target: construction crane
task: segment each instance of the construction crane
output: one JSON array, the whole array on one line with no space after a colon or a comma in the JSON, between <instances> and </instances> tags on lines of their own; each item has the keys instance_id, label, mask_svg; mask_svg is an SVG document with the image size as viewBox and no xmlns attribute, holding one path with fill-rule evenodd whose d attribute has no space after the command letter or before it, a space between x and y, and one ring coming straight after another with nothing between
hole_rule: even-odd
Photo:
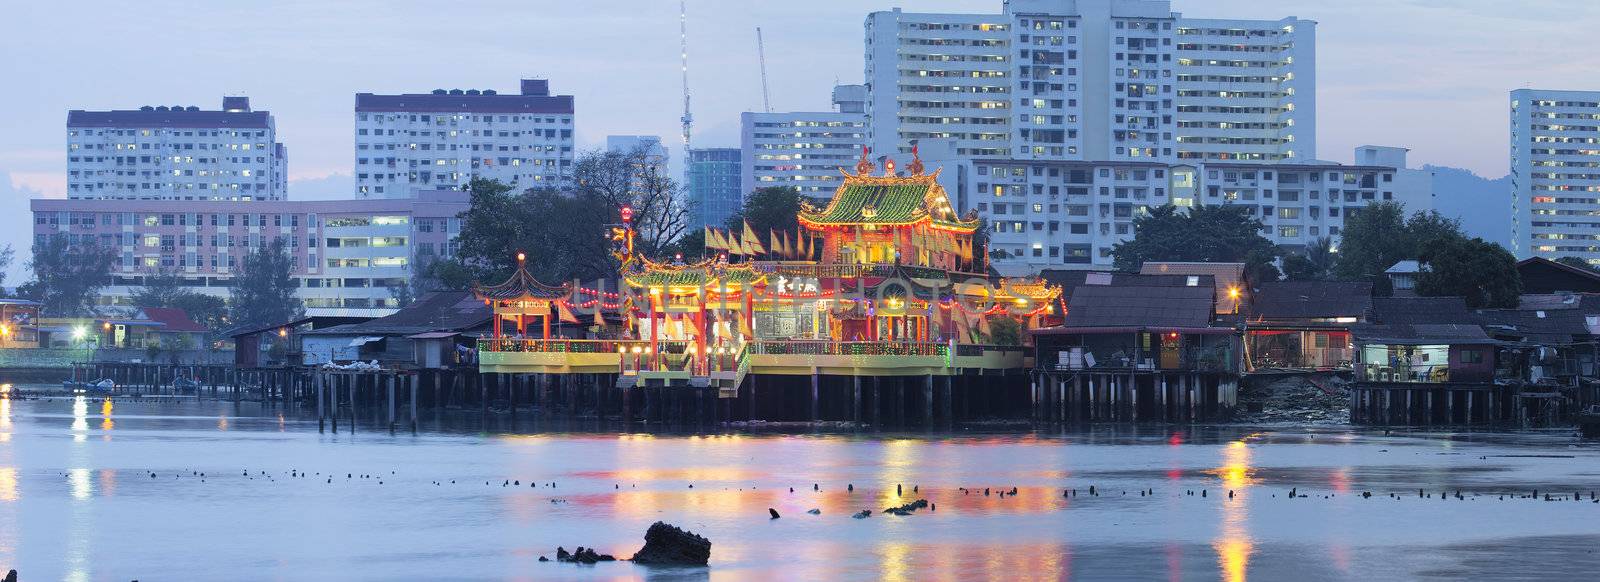
<instances>
[{"instance_id":1,"label":"construction crane","mask_svg":"<svg viewBox=\"0 0 1600 582\"><path fill-rule=\"evenodd\" d=\"M764 54L764 43L761 28L757 27L756 29L758 41L758 54L760 67L764 110L767 113L771 113L770 98L768 88L768 84L765 59Z\"/></svg>"},{"instance_id":2,"label":"construction crane","mask_svg":"<svg viewBox=\"0 0 1600 582\"><path fill-rule=\"evenodd\" d=\"M681 119L682 126L683 158L683 187L689 187L690 171L692 116L690 105L690 95L688 81L687 24L686 0L680 0L680 52L684 110Z\"/></svg>"}]
</instances>

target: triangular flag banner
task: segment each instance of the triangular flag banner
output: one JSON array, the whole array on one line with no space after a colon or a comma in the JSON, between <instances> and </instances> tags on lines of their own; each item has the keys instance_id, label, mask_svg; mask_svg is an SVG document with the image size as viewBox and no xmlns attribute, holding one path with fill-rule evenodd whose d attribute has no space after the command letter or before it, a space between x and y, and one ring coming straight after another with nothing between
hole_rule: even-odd
<instances>
[{"instance_id":1,"label":"triangular flag banner","mask_svg":"<svg viewBox=\"0 0 1600 582\"><path fill-rule=\"evenodd\" d=\"M777 235L776 231L769 229L769 243L768 248L771 254L775 255L775 258L782 258L783 254L782 240Z\"/></svg>"},{"instance_id":2,"label":"triangular flag banner","mask_svg":"<svg viewBox=\"0 0 1600 582\"><path fill-rule=\"evenodd\" d=\"M753 331L750 326L749 320L741 314L739 317L740 331L743 336L747 338L753 339Z\"/></svg>"},{"instance_id":3,"label":"triangular flag banner","mask_svg":"<svg viewBox=\"0 0 1600 582\"><path fill-rule=\"evenodd\" d=\"M705 226L703 234L703 248L710 250L715 250L718 248L714 237L713 230L710 226Z\"/></svg>"},{"instance_id":4,"label":"triangular flag banner","mask_svg":"<svg viewBox=\"0 0 1600 582\"><path fill-rule=\"evenodd\" d=\"M723 243L727 250L732 255L741 255L746 254L742 244L731 231L727 231Z\"/></svg>"},{"instance_id":5,"label":"triangular flag banner","mask_svg":"<svg viewBox=\"0 0 1600 582\"><path fill-rule=\"evenodd\" d=\"M713 228L712 231L713 236L715 236L718 247L718 249L731 252L733 249L731 246L729 239L727 235Z\"/></svg>"},{"instance_id":6,"label":"triangular flag banner","mask_svg":"<svg viewBox=\"0 0 1600 582\"><path fill-rule=\"evenodd\" d=\"M744 222L743 227L744 227L743 236L744 241L747 246L746 249L752 254L761 254L767 252L761 245L758 236L748 222Z\"/></svg>"},{"instance_id":7,"label":"triangular flag banner","mask_svg":"<svg viewBox=\"0 0 1600 582\"><path fill-rule=\"evenodd\" d=\"M597 301L594 313L594 326L603 327L606 325L602 312L602 308Z\"/></svg>"},{"instance_id":8,"label":"triangular flag banner","mask_svg":"<svg viewBox=\"0 0 1600 582\"><path fill-rule=\"evenodd\" d=\"M577 324L579 321L571 310L564 301L556 301L555 304L559 314L559 320L563 322Z\"/></svg>"}]
</instances>

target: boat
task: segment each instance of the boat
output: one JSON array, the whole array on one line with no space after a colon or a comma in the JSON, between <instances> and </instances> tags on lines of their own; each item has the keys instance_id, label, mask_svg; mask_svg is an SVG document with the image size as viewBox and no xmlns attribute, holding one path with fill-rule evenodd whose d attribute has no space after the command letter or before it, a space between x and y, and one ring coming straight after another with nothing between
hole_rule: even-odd
<instances>
[{"instance_id":1,"label":"boat","mask_svg":"<svg viewBox=\"0 0 1600 582\"><path fill-rule=\"evenodd\" d=\"M115 384L111 379L102 379L95 382L86 382L71 380L63 381L63 387L68 391L74 393L100 393L109 394L113 391Z\"/></svg>"}]
</instances>

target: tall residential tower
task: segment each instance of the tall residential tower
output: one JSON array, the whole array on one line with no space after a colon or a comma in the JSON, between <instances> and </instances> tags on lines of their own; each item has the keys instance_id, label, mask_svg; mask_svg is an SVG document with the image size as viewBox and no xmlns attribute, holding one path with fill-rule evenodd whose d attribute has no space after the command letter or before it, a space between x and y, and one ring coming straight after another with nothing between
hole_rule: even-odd
<instances>
[{"instance_id":1,"label":"tall residential tower","mask_svg":"<svg viewBox=\"0 0 1600 582\"><path fill-rule=\"evenodd\" d=\"M459 190L476 177L496 179L519 188L569 186L574 158L574 98L569 95L551 95L546 79L522 79L520 94L502 95L493 90L436 89L430 93L387 95L358 93L355 100L356 188L359 198L409 198L419 191L439 189Z\"/></svg>"},{"instance_id":2,"label":"tall residential tower","mask_svg":"<svg viewBox=\"0 0 1600 582\"><path fill-rule=\"evenodd\" d=\"M265 111L252 111L248 97L224 97L221 110L202 110L196 106L145 106L135 110L69 111L67 121L67 194L70 199L200 200L279 200L285 198L287 153L282 143L278 143L273 116Z\"/></svg>"},{"instance_id":3,"label":"tall residential tower","mask_svg":"<svg viewBox=\"0 0 1600 582\"><path fill-rule=\"evenodd\" d=\"M1574 256L1600 266L1600 91L1567 91L1521 89L1510 92L1510 175L1512 182L1511 210L1514 220L1512 231L1512 250L1520 258L1535 256L1550 258Z\"/></svg>"},{"instance_id":4,"label":"tall residential tower","mask_svg":"<svg viewBox=\"0 0 1600 582\"><path fill-rule=\"evenodd\" d=\"M1165 0L1008 0L999 14L936 14L890 11L870 13L866 21L865 71L872 145L878 154L906 153L914 140L952 139L960 156L1047 160L1282 162L1315 158L1315 22L1291 18L1275 20L1224 20L1184 18Z\"/></svg>"}]
</instances>

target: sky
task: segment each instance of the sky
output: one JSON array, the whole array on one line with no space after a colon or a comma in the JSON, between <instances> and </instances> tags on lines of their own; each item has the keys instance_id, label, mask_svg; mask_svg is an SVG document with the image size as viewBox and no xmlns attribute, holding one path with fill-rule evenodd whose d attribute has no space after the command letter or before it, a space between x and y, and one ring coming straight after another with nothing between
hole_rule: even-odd
<instances>
[{"instance_id":1,"label":"sky","mask_svg":"<svg viewBox=\"0 0 1600 582\"><path fill-rule=\"evenodd\" d=\"M30 242L26 198L65 196L65 115L69 109L132 109L142 105L194 105L216 110L223 95L248 95L254 108L272 111L288 152L292 199L350 197L354 93L422 92L440 88L516 90L519 77L547 77L553 93L575 95L577 140L581 149L600 147L609 134L654 134L676 145L682 108L677 1L665 0L462 0L446 3L412 0L274 0L269 2L117 1L33 2L18 0L0 6L0 227L0 241L24 250ZM1410 163L1461 167L1492 179L1508 172L1508 90L1525 87L1600 91L1600 51L1593 51L1591 27L1600 20L1600 1L1569 0L1172 0L1173 10L1198 18L1271 18L1291 16L1317 21L1318 158L1347 163L1358 144L1396 145L1411 148ZM738 113L763 107L755 28L763 28L772 110L827 110L833 84L862 82L863 22L867 12L898 7L915 12L998 13L1002 0L811 0L803 2L688 0L690 72L696 147L738 146ZM17 284L23 257L10 270L6 285Z\"/></svg>"}]
</instances>

